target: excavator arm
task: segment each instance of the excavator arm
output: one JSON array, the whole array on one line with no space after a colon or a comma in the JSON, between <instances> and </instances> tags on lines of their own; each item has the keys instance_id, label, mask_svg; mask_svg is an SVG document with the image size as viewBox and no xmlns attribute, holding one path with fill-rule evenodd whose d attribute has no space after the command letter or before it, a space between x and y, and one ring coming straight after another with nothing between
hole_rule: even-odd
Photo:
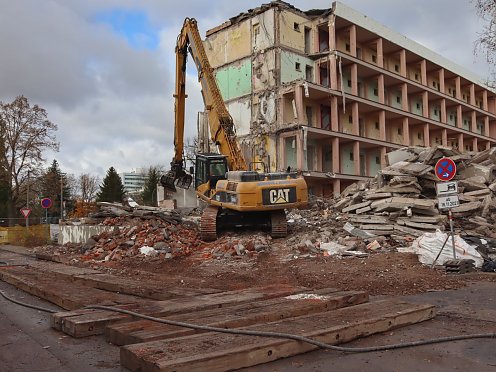
<instances>
[{"instance_id":1,"label":"excavator arm","mask_svg":"<svg viewBox=\"0 0 496 372\"><path fill-rule=\"evenodd\" d=\"M162 183L167 189L175 191L175 185L184 188L189 188L192 178L185 170L184 147L184 138L186 87L186 64L188 51L191 55L198 71L198 77L202 87L202 94L209 121L210 135L213 142L218 146L219 152L227 157L228 166L230 170L246 170L247 166L237 141L234 122L225 105L215 79L214 74L207 57L198 29L196 19L186 18L177 40L176 51L176 84L174 97L175 101L175 131L174 140L175 152L170 171L162 178Z\"/></svg>"}]
</instances>

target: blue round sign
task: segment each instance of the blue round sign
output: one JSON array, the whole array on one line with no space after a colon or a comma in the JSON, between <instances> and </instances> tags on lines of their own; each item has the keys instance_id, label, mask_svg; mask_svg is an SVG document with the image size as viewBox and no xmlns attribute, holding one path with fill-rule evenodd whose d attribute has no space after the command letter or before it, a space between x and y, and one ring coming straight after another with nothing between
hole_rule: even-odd
<instances>
[{"instance_id":1,"label":"blue round sign","mask_svg":"<svg viewBox=\"0 0 496 372\"><path fill-rule=\"evenodd\" d=\"M442 181L450 181L456 174L456 165L452 159L448 158L441 158L436 164L435 169L435 173L438 178Z\"/></svg>"},{"instance_id":2,"label":"blue round sign","mask_svg":"<svg viewBox=\"0 0 496 372\"><path fill-rule=\"evenodd\" d=\"M42 208L47 209L51 207L52 205L53 204L51 199L49 198L44 198L41 200L41 204Z\"/></svg>"}]
</instances>

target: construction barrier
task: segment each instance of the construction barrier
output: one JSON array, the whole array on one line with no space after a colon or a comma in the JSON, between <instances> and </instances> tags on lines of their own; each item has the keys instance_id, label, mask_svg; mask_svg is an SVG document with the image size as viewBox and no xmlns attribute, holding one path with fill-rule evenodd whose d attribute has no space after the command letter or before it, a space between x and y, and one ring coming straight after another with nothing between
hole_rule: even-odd
<instances>
[{"instance_id":1,"label":"construction barrier","mask_svg":"<svg viewBox=\"0 0 496 372\"><path fill-rule=\"evenodd\" d=\"M27 227L22 226L4 227L0 227L0 244L8 244L24 246L29 246L46 244L51 241L50 236L50 225L46 224L41 225L35 225Z\"/></svg>"}]
</instances>

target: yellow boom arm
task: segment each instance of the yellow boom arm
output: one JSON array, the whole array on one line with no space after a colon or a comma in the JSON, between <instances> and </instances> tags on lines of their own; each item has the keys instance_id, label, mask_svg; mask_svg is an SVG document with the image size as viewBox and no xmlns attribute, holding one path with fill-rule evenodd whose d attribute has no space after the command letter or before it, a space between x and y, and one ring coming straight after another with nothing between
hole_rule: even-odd
<instances>
[{"instance_id":1,"label":"yellow boom arm","mask_svg":"<svg viewBox=\"0 0 496 372\"><path fill-rule=\"evenodd\" d=\"M183 164L185 110L186 62L188 50L191 54L197 68L199 81L202 87L202 95L208 115L211 139L218 146L220 153L226 156L229 169L235 171L248 169L237 140L233 120L225 105L215 79L214 74L207 57L195 19L186 18L177 40L176 51L176 77L175 104L175 154L173 163L179 166Z\"/></svg>"}]
</instances>

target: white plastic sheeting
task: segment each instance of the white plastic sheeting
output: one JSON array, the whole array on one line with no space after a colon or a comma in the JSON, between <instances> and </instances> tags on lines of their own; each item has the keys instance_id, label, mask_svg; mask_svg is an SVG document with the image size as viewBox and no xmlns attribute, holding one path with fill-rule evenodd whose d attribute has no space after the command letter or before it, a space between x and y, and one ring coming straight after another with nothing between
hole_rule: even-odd
<instances>
[{"instance_id":1,"label":"white plastic sheeting","mask_svg":"<svg viewBox=\"0 0 496 372\"><path fill-rule=\"evenodd\" d=\"M420 262L427 265L431 265L440 251L449 234L437 230L435 233L425 233L414 241L410 247L404 248L399 248L398 251L404 253L414 253L418 255ZM455 235L455 245L456 259L471 259L475 261L474 265L477 267L481 267L483 263L483 259L473 246L470 245L462 239L459 235ZM454 259L453 256L452 240L451 236L446 243L441 254L435 264L441 265L446 261Z\"/></svg>"}]
</instances>

